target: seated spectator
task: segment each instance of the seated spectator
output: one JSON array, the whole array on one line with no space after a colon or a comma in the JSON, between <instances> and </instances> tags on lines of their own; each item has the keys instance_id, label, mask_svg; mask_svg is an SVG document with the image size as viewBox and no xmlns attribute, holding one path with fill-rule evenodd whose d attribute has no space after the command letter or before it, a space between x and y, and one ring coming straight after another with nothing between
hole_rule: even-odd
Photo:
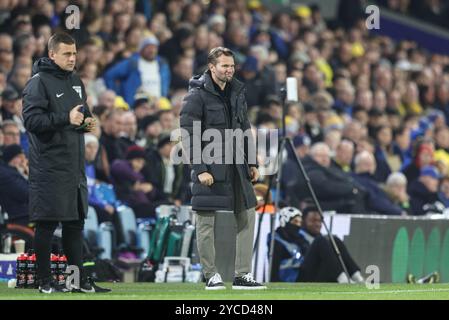
<instances>
[{"instance_id":1,"label":"seated spectator","mask_svg":"<svg viewBox=\"0 0 449 320\"><path fill-rule=\"evenodd\" d=\"M386 184L384 189L390 200L395 204L401 208L404 213L410 214L410 201L409 196L407 193L407 179L403 173L399 172L391 173L387 179Z\"/></svg>"},{"instance_id":2,"label":"seated spectator","mask_svg":"<svg viewBox=\"0 0 449 320\"><path fill-rule=\"evenodd\" d=\"M443 205L447 208L449 208L449 178L448 176L441 178L438 195L439 201L441 201Z\"/></svg>"},{"instance_id":3,"label":"seated spectator","mask_svg":"<svg viewBox=\"0 0 449 320\"><path fill-rule=\"evenodd\" d=\"M443 126L443 127L435 130L435 150L434 157L435 155L435 160L440 160L442 161L447 165L445 166L449 165L449 129L447 126ZM442 172L440 172L444 175L446 173Z\"/></svg>"},{"instance_id":4,"label":"seated spectator","mask_svg":"<svg viewBox=\"0 0 449 320\"><path fill-rule=\"evenodd\" d=\"M131 146L136 145L137 139L136 141L137 135L137 122L136 115L131 111L125 111L121 117L122 127L118 144L119 144L121 150L121 154L125 154L127 149Z\"/></svg>"},{"instance_id":5,"label":"seated spectator","mask_svg":"<svg viewBox=\"0 0 449 320\"><path fill-rule=\"evenodd\" d=\"M409 165L402 169L402 171L405 175L410 184L419 177L421 168L428 166L433 164L434 160L434 146L433 142L429 140L419 139L416 143L413 149L412 161Z\"/></svg>"},{"instance_id":6,"label":"seated spectator","mask_svg":"<svg viewBox=\"0 0 449 320\"><path fill-rule=\"evenodd\" d=\"M156 189L155 201L170 203L179 206L187 201L186 197L185 168L184 164L178 164L174 165L170 159L170 155L173 148L173 144L170 139L170 136L166 135L167 136L162 136L157 145L157 152L151 151L147 153L147 164L142 171L146 181L150 181Z\"/></svg>"},{"instance_id":7,"label":"seated spectator","mask_svg":"<svg viewBox=\"0 0 449 320\"><path fill-rule=\"evenodd\" d=\"M21 135L20 131L19 126L17 123L12 120L6 120L1 123L1 129L3 133L4 138L3 142L3 146L5 147L9 145L13 145L16 144L20 145L21 141Z\"/></svg>"},{"instance_id":8,"label":"seated spectator","mask_svg":"<svg viewBox=\"0 0 449 320\"><path fill-rule=\"evenodd\" d=\"M298 196L298 191L296 188L300 181L304 181L303 180L302 174L298 165L295 157L292 152L288 147L288 156L283 165L282 171L281 184L281 188L284 192L284 200L291 205L299 206L299 203L295 199L297 200ZM292 141L295 148L295 152L298 157L302 159L308 155L310 148L311 141L310 137L306 134L299 134L294 137Z\"/></svg>"},{"instance_id":9,"label":"seated spectator","mask_svg":"<svg viewBox=\"0 0 449 320\"><path fill-rule=\"evenodd\" d=\"M105 116L103 121L101 122L102 126L102 131L101 135L100 142L102 146L106 152L109 163L111 163L117 159L124 159L124 155L123 151L121 147L120 139L120 135L122 131L123 121L122 116L122 112L115 110L110 110Z\"/></svg>"},{"instance_id":10,"label":"seated spectator","mask_svg":"<svg viewBox=\"0 0 449 320\"><path fill-rule=\"evenodd\" d=\"M365 212L365 200L366 194L362 187L354 181L352 177L341 170L337 168L331 167L330 149L325 143L317 143L312 146L310 153L310 157L306 157L304 161L304 166L309 177L316 195L322 206L323 210L335 210L341 213L360 213ZM303 186L297 192L303 191L302 197L308 197L308 190L305 190L305 183L302 179L297 187Z\"/></svg>"},{"instance_id":11,"label":"seated spectator","mask_svg":"<svg viewBox=\"0 0 449 320\"><path fill-rule=\"evenodd\" d=\"M0 163L0 205L4 211L8 213L8 222L27 226L29 223L28 205L29 201L28 168L28 162L22 148L16 144L5 147L3 154L3 159L4 163Z\"/></svg>"},{"instance_id":12,"label":"seated spectator","mask_svg":"<svg viewBox=\"0 0 449 320\"><path fill-rule=\"evenodd\" d=\"M368 194L366 206L368 213L375 213L389 215L399 215L407 213L392 202L387 195L378 185L374 175L376 168L376 161L371 153L364 151L355 156L355 173L353 173L354 179L364 187Z\"/></svg>"},{"instance_id":13,"label":"seated spectator","mask_svg":"<svg viewBox=\"0 0 449 320\"><path fill-rule=\"evenodd\" d=\"M145 181L141 171L145 164L145 150L138 146L131 146L127 151L125 160L118 159L113 162L111 168L111 174L114 186L118 199L125 203L133 209L137 217L151 217L155 215L155 206L152 202L156 193L156 190L151 183Z\"/></svg>"},{"instance_id":14,"label":"seated spectator","mask_svg":"<svg viewBox=\"0 0 449 320\"><path fill-rule=\"evenodd\" d=\"M348 173L351 172L351 167L354 154L354 143L348 140L344 139L337 145L335 156L333 160L333 165L337 166L339 168L343 171Z\"/></svg>"},{"instance_id":15,"label":"seated spectator","mask_svg":"<svg viewBox=\"0 0 449 320\"><path fill-rule=\"evenodd\" d=\"M402 124L400 127L393 131L393 137L394 135L393 144L393 152L400 157L401 163L403 168L409 165L412 160L411 149L411 130Z\"/></svg>"},{"instance_id":16,"label":"seated spectator","mask_svg":"<svg viewBox=\"0 0 449 320\"><path fill-rule=\"evenodd\" d=\"M375 179L379 182L384 183L389 175L393 172L397 171L401 168L401 164L400 157L393 153L392 142L392 129L388 126L380 126L377 130L375 134L376 146L375 153L374 153L377 166L376 167L376 171L374 174Z\"/></svg>"},{"instance_id":17,"label":"seated spectator","mask_svg":"<svg viewBox=\"0 0 449 320\"><path fill-rule=\"evenodd\" d=\"M440 174L435 166L425 166L421 169L419 178L411 183L409 184L408 193L410 195L411 213L413 215L423 215L433 213L442 213L444 206L438 200L438 187L440 176Z\"/></svg>"},{"instance_id":18,"label":"seated spectator","mask_svg":"<svg viewBox=\"0 0 449 320\"><path fill-rule=\"evenodd\" d=\"M322 220L317 208L310 206L303 209L304 215L298 209L291 207L287 207L280 210L280 227L276 230L275 239L275 244L273 252L273 263L271 277L271 281L300 282L314 282L363 283L364 280L360 272L360 269L352 258L343 242L336 237L333 237L340 252L341 256L351 278L348 278L327 236L322 236L321 232Z\"/></svg>"},{"instance_id":19,"label":"seated spectator","mask_svg":"<svg viewBox=\"0 0 449 320\"><path fill-rule=\"evenodd\" d=\"M85 134L85 155L86 173L88 192L88 204L95 208L99 222L109 221L113 221L113 216L115 212L114 203L109 203L103 199L99 198L97 193L95 192L95 188L99 183L96 178L96 173L95 166L94 162L98 153L99 145L98 139L92 134Z\"/></svg>"},{"instance_id":20,"label":"seated spectator","mask_svg":"<svg viewBox=\"0 0 449 320\"><path fill-rule=\"evenodd\" d=\"M19 93L13 88L9 87L3 91L1 95L2 101L2 105L0 109L1 111L3 120L15 120L15 116L17 115L20 103L20 97Z\"/></svg>"}]
</instances>

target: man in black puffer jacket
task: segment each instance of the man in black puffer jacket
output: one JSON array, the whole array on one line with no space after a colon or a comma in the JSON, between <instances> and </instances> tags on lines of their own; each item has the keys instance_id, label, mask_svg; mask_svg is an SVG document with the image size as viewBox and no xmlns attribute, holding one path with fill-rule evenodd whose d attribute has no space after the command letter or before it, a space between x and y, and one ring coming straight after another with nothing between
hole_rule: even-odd
<instances>
[{"instance_id":1,"label":"man in black puffer jacket","mask_svg":"<svg viewBox=\"0 0 449 320\"><path fill-rule=\"evenodd\" d=\"M23 116L30 142L29 157L30 172L29 177L29 203L30 221L36 222L35 245L37 260L37 277L39 281L39 292L48 293L67 290L53 283L50 268L51 239L58 223L62 222L63 229L62 234L63 249L68 258L68 264L77 266L81 273L81 284L77 291L90 292L98 292L103 290L83 276L83 238L82 233L87 212L87 186L84 161L84 131L94 131L96 124L92 117L86 102L86 92L79 76L73 72L76 61L76 47L74 39L66 33L52 35L48 43L49 58L41 58L33 65L33 76L28 82L23 92Z\"/></svg>"},{"instance_id":2,"label":"man in black puffer jacket","mask_svg":"<svg viewBox=\"0 0 449 320\"><path fill-rule=\"evenodd\" d=\"M254 143L250 130L243 84L233 77L235 64L232 51L221 46L211 50L208 57L208 71L191 79L189 91L184 100L181 112L180 124L186 136L183 136L183 148L192 166L191 177L193 183L192 190L192 208L197 212L197 235L198 249L204 274L207 280L206 289L211 290L225 289L224 285L215 265L214 224L217 211L234 211L237 223L237 232L234 289L265 289L265 287L255 281L251 274L252 249L254 230L256 200L251 181L256 181L259 175L256 164ZM247 139L238 139L235 144L225 137L225 129L242 130ZM205 130L211 134L220 133L220 138L206 139ZM248 141L242 146L244 140ZM231 142L233 149L229 148Z\"/></svg>"}]
</instances>

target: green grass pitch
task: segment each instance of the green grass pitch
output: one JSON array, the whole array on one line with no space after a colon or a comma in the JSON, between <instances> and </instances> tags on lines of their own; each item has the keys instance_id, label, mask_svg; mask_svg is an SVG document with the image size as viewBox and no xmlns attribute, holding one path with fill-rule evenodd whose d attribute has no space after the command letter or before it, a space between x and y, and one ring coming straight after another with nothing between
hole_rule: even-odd
<instances>
[{"instance_id":1,"label":"green grass pitch","mask_svg":"<svg viewBox=\"0 0 449 320\"><path fill-rule=\"evenodd\" d=\"M159 283L102 283L101 285L112 289L112 292L105 294L88 294L72 293L47 295L38 293L37 290L8 288L6 283L2 282L0 286L0 300L91 300L95 299L104 300L394 300L398 299L413 300L421 299L432 300L449 300L449 284L380 284L378 289L369 289L364 285L348 285L324 283L305 284L301 283L267 283L268 290L249 291L231 290L232 284L226 283L227 289L218 291L204 291L204 284L174 283L165 284Z\"/></svg>"}]
</instances>

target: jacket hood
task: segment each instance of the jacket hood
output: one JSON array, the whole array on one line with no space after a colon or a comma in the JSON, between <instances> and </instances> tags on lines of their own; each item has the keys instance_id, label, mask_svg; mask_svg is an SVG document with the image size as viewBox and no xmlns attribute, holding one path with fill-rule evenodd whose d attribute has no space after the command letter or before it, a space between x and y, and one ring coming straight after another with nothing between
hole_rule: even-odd
<instances>
[{"instance_id":1,"label":"jacket hood","mask_svg":"<svg viewBox=\"0 0 449 320\"><path fill-rule=\"evenodd\" d=\"M47 57L45 57L37 60L33 65L32 72L32 76L40 72L43 72L51 74L59 78L65 78L72 74L74 72L72 71L66 71L60 68L54 61Z\"/></svg>"},{"instance_id":2,"label":"jacket hood","mask_svg":"<svg viewBox=\"0 0 449 320\"><path fill-rule=\"evenodd\" d=\"M200 88L204 86L205 84L206 79L205 78L206 73L202 74L201 74L193 76L189 81L189 90L196 88Z\"/></svg>"}]
</instances>

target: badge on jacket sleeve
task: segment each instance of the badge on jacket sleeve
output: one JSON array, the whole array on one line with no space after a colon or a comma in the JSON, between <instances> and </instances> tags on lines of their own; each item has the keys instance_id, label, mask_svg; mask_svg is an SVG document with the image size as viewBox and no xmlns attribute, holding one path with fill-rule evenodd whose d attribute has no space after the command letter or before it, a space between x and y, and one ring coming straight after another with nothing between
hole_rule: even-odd
<instances>
[{"instance_id":1,"label":"badge on jacket sleeve","mask_svg":"<svg viewBox=\"0 0 449 320\"><path fill-rule=\"evenodd\" d=\"M73 89L77 92L81 99L83 98L82 95L82 91L81 86L72 86Z\"/></svg>"}]
</instances>

